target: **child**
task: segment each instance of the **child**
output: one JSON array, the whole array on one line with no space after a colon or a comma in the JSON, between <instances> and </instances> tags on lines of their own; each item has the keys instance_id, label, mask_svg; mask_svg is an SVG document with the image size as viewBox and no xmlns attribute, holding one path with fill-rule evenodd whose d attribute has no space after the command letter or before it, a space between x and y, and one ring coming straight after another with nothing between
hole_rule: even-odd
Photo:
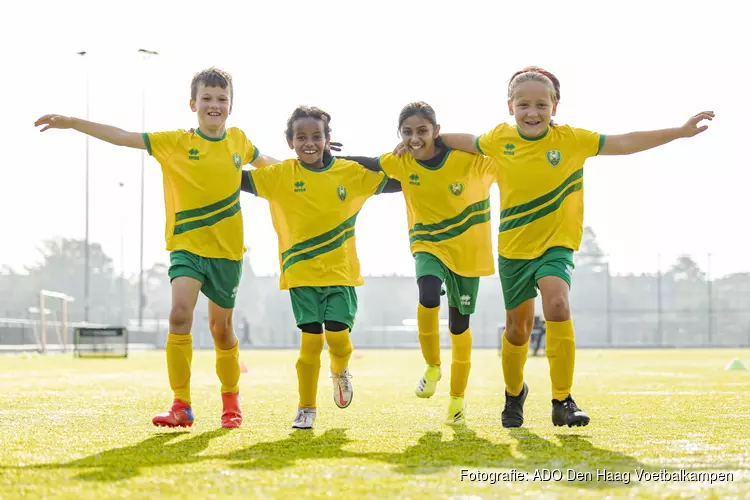
<instances>
[{"instance_id":1,"label":"child","mask_svg":"<svg viewBox=\"0 0 750 500\"><path fill-rule=\"evenodd\" d=\"M350 337L357 309L357 297L355 287L363 284L354 238L354 224L366 199L383 191L387 182L384 174L367 170L350 161L335 158L326 153L330 139L330 115L318 108L302 106L294 110L287 123L286 136L289 147L295 150L298 157L260 170L246 171L242 181L242 189L268 200L274 227L278 237L280 272L280 288L289 290L296 323L301 331L301 346L296 368L298 377L299 401L297 414L292 427L298 429L311 429L316 415L316 398L324 331L329 350L334 402L340 408L348 407L354 395L348 365L353 348Z\"/></svg>"},{"instance_id":2,"label":"child","mask_svg":"<svg viewBox=\"0 0 750 500\"><path fill-rule=\"evenodd\" d=\"M192 350L191 330L195 305L200 291L209 298L209 323L216 350L216 371L220 380L223 406L221 426L225 428L238 428L242 421L239 397L239 346L232 327L232 314L241 274L244 245L243 222L239 201L239 189L242 165L248 163L261 167L277 162L272 158L263 156L239 128L225 128L226 121L232 110L233 94L232 78L228 73L212 67L194 75L191 85L190 107L198 116L198 128L195 135L183 130L141 134L61 115L46 115L37 120L36 126L44 125L41 131L53 128L63 129L70 128L116 145L146 150L159 161L163 171L166 217L166 247L171 252L169 273L172 289L172 304L166 350L169 381L174 394L174 401L170 409L153 417L154 426L191 427L194 420L191 404L190 385Z\"/></svg>"},{"instance_id":3,"label":"child","mask_svg":"<svg viewBox=\"0 0 750 500\"><path fill-rule=\"evenodd\" d=\"M411 154L400 156L388 153L379 157L379 165L386 174L401 183L407 207L411 252L414 256L419 297L417 319L420 345L427 367L415 390L417 397L430 398L442 376L440 356L439 309L442 286L446 284L449 306L449 328L452 346L451 387L446 424L465 424L465 407L464 396L470 370L472 336L469 326L470 316L475 310L480 277L494 274L491 240L489 190L496 177L496 163L491 159L447 148L438 138L440 129L434 109L425 102L413 102L406 105L400 113L398 127L403 149ZM370 168L373 159L349 157Z\"/></svg>"},{"instance_id":4,"label":"child","mask_svg":"<svg viewBox=\"0 0 750 500\"><path fill-rule=\"evenodd\" d=\"M446 145L468 152L484 154L496 160L499 166L498 182L502 196L498 242L499 250L498 264L506 311L506 327L502 342L502 361L506 387L506 401L501 420L504 427L520 427L523 422L523 406L529 390L523 378L530 334L534 323L534 299L540 289L547 328L546 354L549 362L552 391L552 421L555 426L586 426L590 417L577 406L571 395L575 358L575 343L568 296L573 266L573 252L579 249L583 231L583 166L586 159L598 155L626 155L660 146L678 138L694 136L706 130L707 125L698 126L699 122L712 119L715 113L708 111L695 115L679 128L607 136L570 126L558 126L551 122L560 100L560 83L554 75L540 68L529 67L514 74L509 83L508 94L509 113L515 117L516 125L502 124L478 138L467 134L448 134L441 136Z\"/></svg>"}]
</instances>

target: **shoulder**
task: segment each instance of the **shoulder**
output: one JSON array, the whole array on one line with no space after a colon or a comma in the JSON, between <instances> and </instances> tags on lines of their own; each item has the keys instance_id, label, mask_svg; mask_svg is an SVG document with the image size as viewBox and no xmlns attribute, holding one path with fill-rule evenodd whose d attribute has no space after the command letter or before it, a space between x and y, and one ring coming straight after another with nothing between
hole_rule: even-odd
<instances>
[{"instance_id":1,"label":"shoulder","mask_svg":"<svg viewBox=\"0 0 750 500\"><path fill-rule=\"evenodd\" d=\"M242 129L235 127L231 127L225 130L228 138L236 138L245 139L248 137L247 136Z\"/></svg>"}]
</instances>

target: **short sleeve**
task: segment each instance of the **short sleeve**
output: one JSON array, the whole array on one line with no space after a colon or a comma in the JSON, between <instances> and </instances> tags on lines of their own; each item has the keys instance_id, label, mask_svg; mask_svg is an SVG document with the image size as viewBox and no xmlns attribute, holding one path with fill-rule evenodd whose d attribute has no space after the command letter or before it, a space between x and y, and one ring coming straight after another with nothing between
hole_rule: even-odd
<instances>
[{"instance_id":1,"label":"short sleeve","mask_svg":"<svg viewBox=\"0 0 750 500\"><path fill-rule=\"evenodd\" d=\"M181 131L166 131L168 132L144 133L142 135L148 153L156 159L159 163L164 164L176 149L179 138L183 132Z\"/></svg>"},{"instance_id":2,"label":"short sleeve","mask_svg":"<svg viewBox=\"0 0 750 500\"><path fill-rule=\"evenodd\" d=\"M586 157L590 157L598 155L601 149L604 145L606 141L606 136L601 134L584 129L576 128L572 128L579 149L585 153Z\"/></svg>"},{"instance_id":3,"label":"short sleeve","mask_svg":"<svg viewBox=\"0 0 750 500\"><path fill-rule=\"evenodd\" d=\"M501 154L504 144L498 144L502 142L501 137L503 124L496 127L492 130L476 138L475 143L476 148L481 154L492 157L495 157Z\"/></svg>"},{"instance_id":4,"label":"short sleeve","mask_svg":"<svg viewBox=\"0 0 750 500\"><path fill-rule=\"evenodd\" d=\"M363 193L369 196L380 194L384 189L388 179L384 172L376 172L362 168L360 171L360 179Z\"/></svg>"},{"instance_id":5,"label":"short sleeve","mask_svg":"<svg viewBox=\"0 0 750 500\"><path fill-rule=\"evenodd\" d=\"M499 165L497 161L492 158L488 156L477 156L475 166L482 174L490 179L490 185L492 182L496 182L498 175Z\"/></svg>"},{"instance_id":6,"label":"short sleeve","mask_svg":"<svg viewBox=\"0 0 750 500\"><path fill-rule=\"evenodd\" d=\"M269 200L273 199L285 170L282 164L277 164L261 169L248 170L247 174L250 186L250 192L259 197Z\"/></svg>"},{"instance_id":7,"label":"short sleeve","mask_svg":"<svg viewBox=\"0 0 750 500\"><path fill-rule=\"evenodd\" d=\"M400 158L396 155L388 152L387 154L381 155L378 160L382 170L389 177L397 180L401 182L402 180L402 170Z\"/></svg>"},{"instance_id":8,"label":"short sleeve","mask_svg":"<svg viewBox=\"0 0 750 500\"><path fill-rule=\"evenodd\" d=\"M261 156L259 149L255 146L249 138L246 138L246 145L245 154L243 158L243 165L248 164L253 162Z\"/></svg>"}]
</instances>

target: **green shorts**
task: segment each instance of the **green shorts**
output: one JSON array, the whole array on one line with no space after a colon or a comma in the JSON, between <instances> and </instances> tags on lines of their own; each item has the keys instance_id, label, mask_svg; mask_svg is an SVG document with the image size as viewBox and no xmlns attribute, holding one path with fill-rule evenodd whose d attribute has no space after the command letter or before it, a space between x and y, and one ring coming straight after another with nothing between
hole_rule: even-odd
<instances>
[{"instance_id":1,"label":"green shorts","mask_svg":"<svg viewBox=\"0 0 750 500\"><path fill-rule=\"evenodd\" d=\"M178 250L170 252L170 267L168 273L170 282L178 277L185 276L193 278L202 283L201 292L220 307L233 310L242 272L242 261L216 258L205 258L184 250Z\"/></svg>"},{"instance_id":2,"label":"green shorts","mask_svg":"<svg viewBox=\"0 0 750 500\"><path fill-rule=\"evenodd\" d=\"M417 280L422 277L428 275L437 277L446 284L449 306L457 308L462 315L469 315L475 313L476 302L478 294L479 284L479 277L467 277L461 276L448 269L438 257L426 252L417 252L414 254L416 269L416 274Z\"/></svg>"},{"instance_id":3,"label":"green shorts","mask_svg":"<svg viewBox=\"0 0 750 500\"><path fill-rule=\"evenodd\" d=\"M350 286L331 286L317 287L307 286L305 287L297 287L289 289L294 317L298 326L309 323L323 323L327 320L335 321L345 324L352 330L358 306L357 294L355 288Z\"/></svg>"},{"instance_id":4,"label":"green shorts","mask_svg":"<svg viewBox=\"0 0 750 500\"><path fill-rule=\"evenodd\" d=\"M537 296L537 281L543 277L550 276L556 276L564 280L570 288L574 265L573 258L573 250L561 247L554 247L549 249L541 256L535 259L528 260L516 259L509 259L499 256L498 261L499 272L506 310L512 310L524 302Z\"/></svg>"}]
</instances>

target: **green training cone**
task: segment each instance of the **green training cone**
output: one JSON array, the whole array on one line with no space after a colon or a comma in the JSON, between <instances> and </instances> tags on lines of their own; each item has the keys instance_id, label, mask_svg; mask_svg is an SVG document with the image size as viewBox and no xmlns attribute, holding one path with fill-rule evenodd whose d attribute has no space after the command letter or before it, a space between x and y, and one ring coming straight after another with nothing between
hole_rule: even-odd
<instances>
[{"instance_id":1,"label":"green training cone","mask_svg":"<svg viewBox=\"0 0 750 500\"><path fill-rule=\"evenodd\" d=\"M740 360L735 358L736 359L733 359L726 365L725 370L730 371L747 371L747 368L744 363Z\"/></svg>"}]
</instances>

